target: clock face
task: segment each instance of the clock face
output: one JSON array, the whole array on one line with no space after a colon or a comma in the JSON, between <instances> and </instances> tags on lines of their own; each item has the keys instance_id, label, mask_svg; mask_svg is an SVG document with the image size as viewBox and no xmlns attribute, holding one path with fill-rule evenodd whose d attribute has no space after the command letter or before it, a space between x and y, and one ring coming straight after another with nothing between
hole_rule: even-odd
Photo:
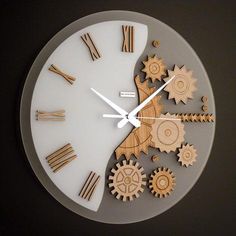
<instances>
[{"instance_id":1,"label":"clock face","mask_svg":"<svg viewBox=\"0 0 236 236\"><path fill-rule=\"evenodd\" d=\"M162 213L181 199L190 189L198 179L207 161L213 141L215 126L215 113L213 93L206 73L198 57L186 41L173 30L156 19L138 13L121 11L109 11L90 15L71 24L57 34L43 49L33 64L25 84L21 105L21 131L26 154L37 176L47 190L62 204L73 211L87 218L107 223L128 223L140 221Z\"/></svg>"}]
</instances>

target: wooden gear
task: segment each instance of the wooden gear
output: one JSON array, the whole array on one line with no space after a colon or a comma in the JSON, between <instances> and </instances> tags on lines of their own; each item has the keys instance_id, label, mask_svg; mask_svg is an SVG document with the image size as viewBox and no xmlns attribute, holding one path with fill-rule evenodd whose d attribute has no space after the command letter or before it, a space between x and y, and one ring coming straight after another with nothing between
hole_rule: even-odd
<instances>
[{"instance_id":1,"label":"wooden gear","mask_svg":"<svg viewBox=\"0 0 236 236\"><path fill-rule=\"evenodd\" d=\"M156 155L153 155L151 158L152 162L155 162L160 160L160 157Z\"/></svg>"},{"instance_id":2,"label":"wooden gear","mask_svg":"<svg viewBox=\"0 0 236 236\"><path fill-rule=\"evenodd\" d=\"M131 201L135 198L134 197L138 198L140 196L139 193L144 191L143 186L147 184L145 180L146 176L147 175L143 174L144 168L140 167L138 162L133 162L132 160L128 161L125 160L121 163L117 163L116 166L116 170L114 167L111 171L112 173L113 174L109 176L109 181L112 181L109 183L109 187L114 189L110 192L118 198L116 199L121 199L121 197L124 202L127 200Z\"/></svg>"},{"instance_id":3,"label":"wooden gear","mask_svg":"<svg viewBox=\"0 0 236 236\"><path fill-rule=\"evenodd\" d=\"M196 159L197 155L196 150L193 145L185 144L187 145L183 145L181 146L183 147L179 148L179 153L176 155L179 157L178 162L180 162L182 166L188 167L190 165L192 166L195 161L196 163Z\"/></svg>"},{"instance_id":4,"label":"wooden gear","mask_svg":"<svg viewBox=\"0 0 236 236\"><path fill-rule=\"evenodd\" d=\"M154 147L154 143L151 140L151 131L154 120L150 119L140 118L141 124L140 128L134 128L131 132L126 138L118 147L115 151L116 157L118 159L123 155L129 160L132 154L137 158L139 158L141 152L148 153L148 147ZM163 106L159 104L161 96L157 96L145 106L138 114L138 116L143 117L159 117ZM139 97L139 102L142 102L156 90L148 87L148 81L141 83L139 75L135 77L135 82L138 89Z\"/></svg>"},{"instance_id":5,"label":"wooden gear","mask_svg":"<svg viewBox=\"0 0 236 236\"><path fill-rule=\"evenodd\" d=\"M175 151L178 147L180 147L182 143L184 140L185 131L184 130L184 126L181 122L175 115L171 115L168 113L164 115L163 114L159 117L162 119L157 119L152 126L152 132L151 130L152 140L154 144L154 147L158 148L162 152L164 151L168 153L171 151Z\"/></svg>"},{"instance_id":6,"label":"wooden gear","mask_svg":"<svg viewBox=\"0 0 236 236\"><path fill-rule=\"evenodd\" d=\"M165 68L166 70L166 68L165 64L164 64L162 59L157 58L157 56L155 55L152 57L148 56L148 59L145 61L143 61L144 66L146 66L141 70L146 73L145 79L149 79L149 77L152 81L153 82L158 79L160 82L162 78L162 76L166 75Z\"/></svg>"},{"instance_id":7,"label":"wooden gear","mask_svg":"<svg viewBox=\"0 0 236 236\"><path fill-rule=\"evenodd\" d=\"M158 47L160 46L160 41L156 40L153 40L152 43L153 47L157 48Z\"/></svg>"},{"instance_id":8,"label":"wooden gear","mask_svg":"<svg viewBox=\"0 0 236 236\"><path fill-rule=\"evenodd\" d=\"M186 104L188 99L192 99L193 97L193 92L197 90L195 83L196 83L196 79L193 78L191 70L187 70L185 66L182 66L180 69L176 64L173 71L169 70L168 71L168 77L163 80L166 82L170 79L175 75L175 76L174 80L163 89L169 93L168 99L174 99L176 104L177 104L181 101L185 104Z\"/></svg>"},{"instance_id":9,"label":"wooden gear","mask_svg":"<svg viewBox=\"0 0 236 236\"><path fill-rule=\"evenodd\" d=\"M153 171L150 177L149 183L149 187L150 189L152 194L156 197L160 198L164 198L168 196L174 190L175 182L175 178L173 173L170 169L162 167Z\"/></svg>"}]
</instances>

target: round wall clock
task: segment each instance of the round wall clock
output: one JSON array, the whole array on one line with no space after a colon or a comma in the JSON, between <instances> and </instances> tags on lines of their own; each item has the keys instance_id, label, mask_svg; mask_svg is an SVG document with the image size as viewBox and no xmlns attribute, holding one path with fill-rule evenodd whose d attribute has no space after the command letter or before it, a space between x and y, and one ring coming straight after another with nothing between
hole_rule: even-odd
<instances>
[{"instance_id":1,"label":"round wall clock","mask_svg":"<svg viewBox=\"0 0 236 236\"><path fill-rule=\"evenodd\" d=\"M66 207L80 215L96 221L119 224L137 222L156 216L173 206L188 192L197 181L207 162L213 142L215 127L215 110L214 99L209 79L203 66L195 52L181 36L165 24L151 17L138 13L123 11L108 11L87 16L74 22L59 32L50 40L37 57L26 79L21 102L20 116L22 139L28 159L35 173L42 184L54 198Z\"/></svg>"}]
</instances>

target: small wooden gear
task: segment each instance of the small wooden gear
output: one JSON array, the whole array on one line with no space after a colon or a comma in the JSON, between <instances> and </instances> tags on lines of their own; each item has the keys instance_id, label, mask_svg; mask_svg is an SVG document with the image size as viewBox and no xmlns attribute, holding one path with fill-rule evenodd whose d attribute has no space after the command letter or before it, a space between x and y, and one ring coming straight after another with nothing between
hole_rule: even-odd
<instances>
[{"instance_id":1,"label":"small wooden gear","mask_svg":"<svg viewBox=\"0 0 236 236\"><path fill-rule=\"evenodd\" d=\"M163 80L166 82L175 75L175 76L174 80L163 89L169 93L168 99L174 99L177 105L181 100L184 104L186 104L188 99L192 99L193 97L193 92L197 90L195 83L196 83L196 79L193 78L191 70L187 70L185 66L179 68L176 64L173 71L169 70L168 71L168 77Z\"/></svg>"},{"instance_id":2,"label":"small wooden gear","mask_svg":"<svg viewBox=\"0 0 236 236\"><path fill-rule=\"evenodd\" d=\"M124 141L119 145L115 151L116 157L118 160L123 154L128 161L131 157L132 154L137 158L139 158L141 152L148 153L148 147L154 147L154 143L151 140L151 131L154 120L150 119L140 118L141 126L138 128L134 128ZM162 107L159 102L161 97L156 95L138 114L138 116L143 117L159 117L161 113ZM139 96L139 100L140 104L143 101L155 91L155 89L148 86L148 80L141 83L139 75L135 77L135 82L138 89Z\"/></svg>"},{"instance_id":3,"label":"small wooden gear","mask_svg":"<svg viewBox=\"0 0 236 236\"><path fill-rule=\"evenodd\" d=\"M190 165L192 166L195 161L196 163L196 159L197 155L196 150L193 145L185 144L187 145L183 145L181 146L183 147L179 148L179 153L176 155L179 157L178 162L180 162L182 166L188 167Z\"/></svg>"},{"instance_id":4,"label":"small wooden gear","mask_svg":"<svg viewBox=\"0 0 236 236\"><path fill-rule=\"evenodd\" d=\"M153 40L152 43L153 47L157 48L158 47L160 46L160 41L158 40Z\"/></svg>"},{"instance_id":5,"label":"small wooden gear","mask_svg":"<svg viewBox=\"0 0 236 236\"><path fill-rule=\"evenodd\" d=\"M169 153L170 151L174 151L179 147L180 147L182 143L184 140L185 131L184 130L184 125L178 117L174 115L168 113L164 115L162 114L159 119L155 120L154 124L152 125L152 129L151 133L152 137L152 141L154 142L154 146L160 150L161 152L165 152Z\"/></svg>"},{"instance_id":6,"label":"small wooden gear","mask_svg":"<svg viewBox=\"0 0 236 236\"><path fill-rule=\"evenodd\" d=\"M151 191L152 194L156 197L160 198L164 198L168 196L174 189L175 183L175 177L173 173L170 169L162 167L161 168L157 168L157 169L153 171L150 177L149 183L149 187Z\"/></svg>"},{"instance_id":7,"label":"small wooden gear","mask_svg":"<svg viewBox=\"0 0 236 236\"><path fill-rule=\"evenodd\" d=\"M117 163L115 168L111 169L112 175L109 176L110 184L109 182L109 187L114 189L110 192L118 198L116 199L121 199L125 202L127 200L131 201L135 198L134 197L138 198L140 196L139 193L144 191L143 186L147 185L145 180L146 176L143 172L144 170L142 166L141 168L138 162L133 162L132 160L128 161L125 160L121 163Z\"/></svg>"},{"instance_id":8,"label":"small wooden gear","mask_svg":"<svg viewBox=\"0 0 236 236\"><path fill-rule=\"evenodd\" d=\"M149 79L149 77L152 81L153 82L158 79L160 82L162 78L161 77L165 75L166 75L166 71L165 73L166 68L165 64L164 64L162 59L157 58L157 56L155 55L152 57L148 56L148 59L145 61L143 61L143 64L146 66L141 70L146 73L145 79Z\"/></svg>"}]
</instances>

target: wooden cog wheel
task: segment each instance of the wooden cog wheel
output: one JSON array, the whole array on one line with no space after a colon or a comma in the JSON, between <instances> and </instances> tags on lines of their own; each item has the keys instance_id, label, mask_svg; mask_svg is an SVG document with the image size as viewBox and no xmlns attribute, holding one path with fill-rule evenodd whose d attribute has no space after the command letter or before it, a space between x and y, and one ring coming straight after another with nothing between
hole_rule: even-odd
<instances>
[{"instance_id":1,"label":"wooden cog wheel","mask_svg":"<svg viewBox=\"0 0 236 236\"><path fill-rule=\"evenodd\" d=\"M192 166L195 161L196 163L196 159L197 155L196 150L193 145L185 144L187 145L181 145L183 146L179 149L179 153L176 155L179 157L178 162L180 162L182 166L188 167L190 165Z\"/></svg>"},{"instance_id":2,"label":"wooden cog wheel","mask_svg":"<svg viewBox=\"0 0 236 236\"><path fill-rule=\"evenodd\" d=\"M153 124L151 133L152 137L152 141L154 142L154 147L159 148L160 151L169 153L170 151L174 151L179 147L180 147L182 143L184 140L185 131L184 130L184 125L178 117L174 115L171 115L168 113L164 115L163 114L159 117L162 119L155 120L154 124Z\"/></svg>"},{"instance_id":3,"label":"wooden cog wheel","mask_svg":"<svg viewBox=\"0 0 236 236\"><path fill-rule=\"evenodd\" d=\"M162 59L157 58L157 56L155 55L152 57L148 56L148 57L147 61L143 61L143 64L146 66L141 70L146 73L146 75L145 79L146 79L150 78L152 81L153 82L158 79L160 82L162 76L166 75L165 68L166 70L166 68L165 64L164 64Z\"/></svg>"},{"instance_id":4,"label":"wooden cog wheel","mask_svg":"<svg viewBox=\"0 0 236 236\"><path fill-rule=\"evenodd\" d=\"M148 147L154 147L154 143L151 140L151 132L154 121L153 119L140 118L141 124L140 128L134 128L131 132L126 138L118 147L115 151L116 157L118 160L123 154L128 161L131 157L132 154L139 159L141 151L148 155ZM139 117L159 117L161 113L162 107L159 103L161 96L157 96L151 100L138 114ZM148 81L141 83L140 80L140 76L135 76L135 82L138 89L139 96L139 100L140 104L143 101L155 91L155 89L148 86Z\"/></svg>"},{"instance_id":5,"label":"wooden cog wheel","mask_svg":"<svg viewBox=\"0 0 236 236\"><path fill-rule=\"evenodd\" d=\"M193 97L193 92L197 90L195 85L196 81L197 80L193 78L191 69L188 71L185 66L179 68L176 64L173 71L169 70L168 71L168 77L163 80L166 82L175 75L175 77L172 82L167 85L167 86L163 89L169 93L168 99L174 99L177 105L181 100L184 104L186 104L188 98L192 99Z\"/></svg>"},{"instance_id":6,"label":"wooden cog wheel","mask_svg":"<svg viewBox=\"0 0 236 236\"><path fill-rule=\"evenodd\" d=\"M114 168L110 171L114 174L109 176L109 181L110 179L111 183L109 183L109 187L114 189L110 192L118 198L116 199L121 199L121 197L124 202L127 200L131 201L135 198L134 197L138 198L140 196L139 193L144 191L143 186L147 185L145 180L146 176L143 172L144 171L143 167L140 167L138 162L134 163L132 160L128 161L124 160L121 164L119 163L116 164L116 169Z\"/></svg>"},{"instance_id":7,"label":"wooden cog wheel","mask_svg":"<svg viewBox=\"0 0 236 236\"><path fill-rule=\"evenodd\" d=\"M151 191L152 194L156 197L162 198L166 197L174 190L175 182L175 178L172 171L171 170L167 168L162 167L153 171L153 172L151 175L149 182L149 187Z\"/></svg>"}]
</instances>

